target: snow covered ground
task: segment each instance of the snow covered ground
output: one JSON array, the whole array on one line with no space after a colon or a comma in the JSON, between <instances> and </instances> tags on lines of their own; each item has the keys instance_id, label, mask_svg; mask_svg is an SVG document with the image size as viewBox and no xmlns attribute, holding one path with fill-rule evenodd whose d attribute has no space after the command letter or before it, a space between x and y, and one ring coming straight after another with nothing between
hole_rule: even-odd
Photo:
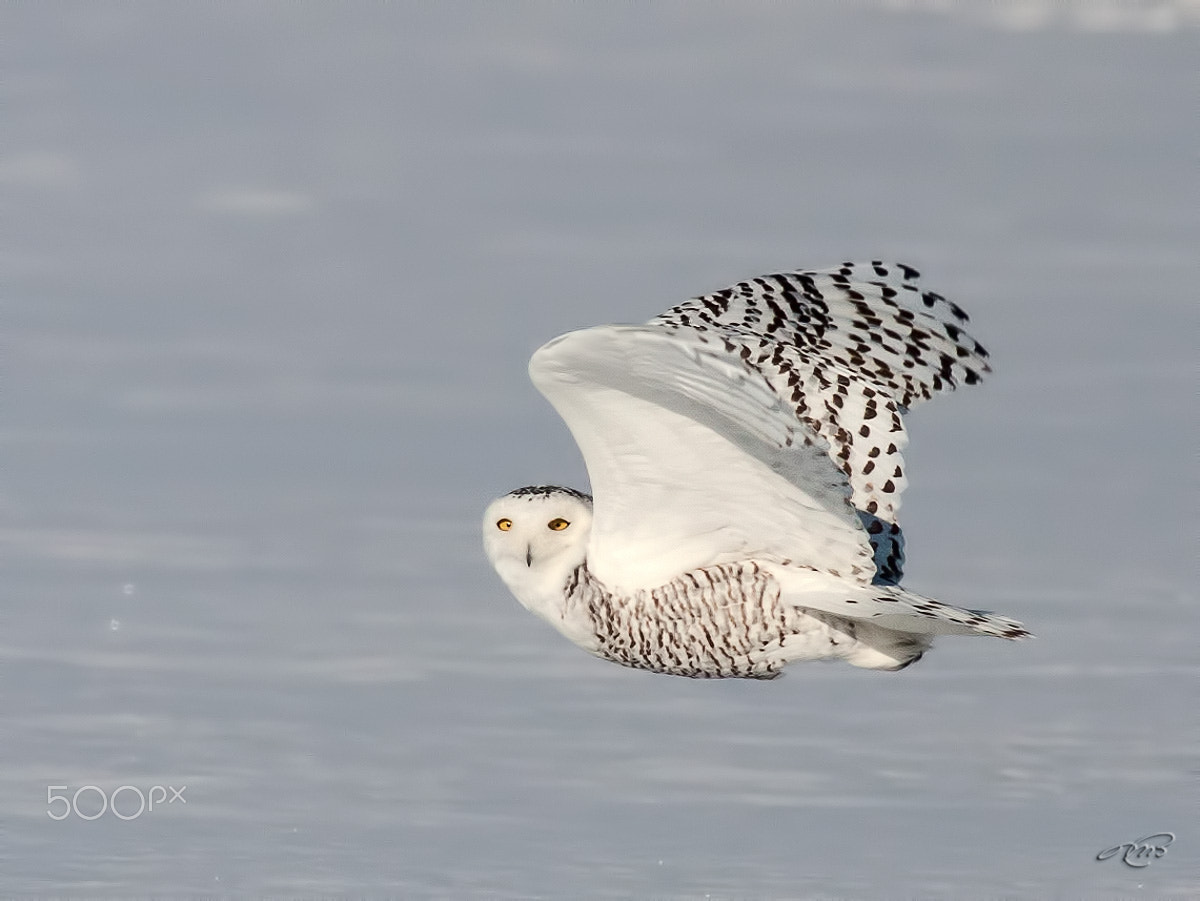
<instances>
[{"instance_id":1,"label":"snow covered ground","mask_svg":"<svg viewBox=\"0 0 1200 901\"><path fill-rule=\"evenodd\" d=\"M1195 4L940 4L886 2L876 9L830 4L5 4L3 206L5 210L2 392L4 597L0 621L0 887L4 894L396 894L405 896L747 898L1194 897L1200 884L1197 809L1197 339L1200 335ZM482 557L476 520L491 497L531 481L587 485L573 441L523 371L533 348L570 327L645 319L684 298L764 271L874 257L903 259L969 312L996 365L992 380L914 412L904 515L914 591L1022 618L1040 637L1022 644L947 638L919 665L896 675L809 664L772 683L695 682L628 671L588 657L519 608ZM1094 859L1100 850L1167 830L1177 840L1147 868ZM136 815L138 794L186 785L182 798ZM86 821L123 784L113 811Z\"/></svg>"}]
</instances>

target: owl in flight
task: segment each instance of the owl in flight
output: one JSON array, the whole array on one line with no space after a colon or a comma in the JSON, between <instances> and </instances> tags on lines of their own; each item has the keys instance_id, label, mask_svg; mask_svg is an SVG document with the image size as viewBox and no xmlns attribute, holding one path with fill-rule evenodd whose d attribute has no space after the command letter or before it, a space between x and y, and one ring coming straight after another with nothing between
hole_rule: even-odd
<instances>
[{"instance_id":1,"label":"owl in flight","mask_svg":"<svg viewBox=\"0 0 1200 901\"><path fill-rule=\"evenodd\" d=\"M913 405L960 384L975 385L989 370L986 350L964 330L968 317L957 305L919 286L915 268L877 261L762 276L680 304L643 325L605 325L560 335L535 352L528 367L532 380L565 420L584 457L594 496L569 488L542 486L517 489L489 504L482 522L487 557L520 603L588 652L626 666L692 678L774 678L793 660L841 659L865 669L899 670L919 660L937 634L986 635L1016 640L1030 635L1018 621L952 606L901 588L904 549L897 513L906 481L902 456L907 440L902 415Z\"/></svg>"}]
</instances>

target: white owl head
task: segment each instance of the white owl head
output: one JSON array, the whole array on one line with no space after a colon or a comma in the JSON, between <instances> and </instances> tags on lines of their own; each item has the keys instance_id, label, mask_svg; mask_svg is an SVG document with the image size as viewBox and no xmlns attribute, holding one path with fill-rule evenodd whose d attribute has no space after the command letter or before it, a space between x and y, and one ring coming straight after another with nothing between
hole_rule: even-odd
<instances>
[{"instance_id":1,"label":"white owl head","mask_svg":"<svg viewBox=\"0 0 1200 901\"><path fill-rule=\"evenodd\" d=\"M484 513L482 525L484 547L489 560L511 591L525 607L544 616L552 612L547 605L562 607L564 584L574 569L584 562L592 520L592 500L590 496L572 489L554 486L530 486L515 490L493 501Z\"/></svg>"}]
</instances>

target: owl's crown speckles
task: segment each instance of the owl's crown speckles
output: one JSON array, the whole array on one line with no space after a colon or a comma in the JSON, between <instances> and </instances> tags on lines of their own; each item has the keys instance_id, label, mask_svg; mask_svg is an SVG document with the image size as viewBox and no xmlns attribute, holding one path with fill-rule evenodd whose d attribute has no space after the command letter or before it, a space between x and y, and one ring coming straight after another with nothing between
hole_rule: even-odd
<instances>
[{"instance_id":1,"label":"owl's crown speckles","mask_svg":"<svg viewBox=\"0 0 1200 901\"><path fill-rule=\"evenodd\" d=\"M588 504L592 504L592 496L572 488L560 486L526 486L507 493L510 497L539 498L549 498L554 496L563 495L579 500Z\"/></svg>"}]
</instances>

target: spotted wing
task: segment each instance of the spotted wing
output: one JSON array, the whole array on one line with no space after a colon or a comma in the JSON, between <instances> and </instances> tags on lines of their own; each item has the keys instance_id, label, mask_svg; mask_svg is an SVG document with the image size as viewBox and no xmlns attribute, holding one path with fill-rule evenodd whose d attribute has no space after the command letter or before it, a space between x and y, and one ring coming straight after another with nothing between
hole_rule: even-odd
<instances>
[{"instance_id":1,"label":"spotted wing","mask_svg":"<svg viewBox=\"0 0 1200 901\"><path fill-rule=\"evenodd\" d=\"M652 324L716 341L762 373L777 394L813 432L828 443L830 456L849 480L851 500L871 538L878 583L899 583L903 565L903 537L896 518L906 480L902 453L908 441L902 415L915 404L961 384L976 384L989 369L986 350L965 331L967 313L946 298L918 286L919 273L910 266L875 261L821 270L805 270L761 276L680 304L652 320Z\"/></svg>"}]
</instances>

